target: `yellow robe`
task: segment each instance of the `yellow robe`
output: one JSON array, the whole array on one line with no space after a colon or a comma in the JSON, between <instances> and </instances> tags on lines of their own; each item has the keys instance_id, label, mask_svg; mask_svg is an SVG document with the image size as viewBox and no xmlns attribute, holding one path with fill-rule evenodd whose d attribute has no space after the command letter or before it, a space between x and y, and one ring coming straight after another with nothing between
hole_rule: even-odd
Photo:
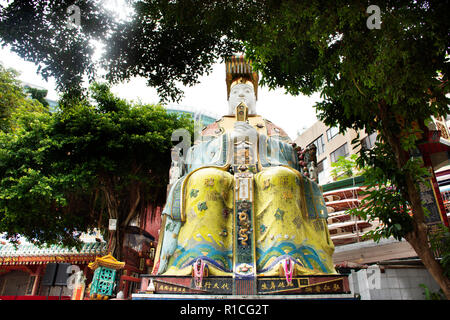
<instances>
[{"instance_id":1,"label":"yellow robe","mask_svg":"<svg viewBox=\"0 0 450 320\"><path fill-rule=\"evenodd\" d=\"M256 273L260 276L282 275L281 264L283 259L289 258L295 261L295 274L327 274L336 273L333 264L332 257L334 246L330 238L326 221L327 215L323 197L317 184L304 176L297 170L296 156L285 138L268 135L267 125L261 128L261 117L249 122L257 128L261 140L261 135L269 136L281 146L280 150L287 156L281 157L281 162L274 166L274 161L267 161L266 166L260 166L253 178L254 219L251 230L255 238ZM235 230L233 218L236 213L234 209L234 176L229 171L229 157L225 156L226 161L214 165L202 164L192 169L179 184L180 212L178 217L172 208L177 199L176 193L177 188L173 187L165 209L153 274L169 275L191 275L192 265L197 258L202 258L208 265L209 275L232 276L235 251L233 244ZM200 150L203 155L211 151L217 159L218 146L226 144L219 141L214 148L210 146ZM213 138L226 142L223 136L229 131L230 125L221 127L221 135ZM259 144L259 156L263 154L261 144ZM221 151L229 154L229 149Z\"/></svg>"}]
</instances>

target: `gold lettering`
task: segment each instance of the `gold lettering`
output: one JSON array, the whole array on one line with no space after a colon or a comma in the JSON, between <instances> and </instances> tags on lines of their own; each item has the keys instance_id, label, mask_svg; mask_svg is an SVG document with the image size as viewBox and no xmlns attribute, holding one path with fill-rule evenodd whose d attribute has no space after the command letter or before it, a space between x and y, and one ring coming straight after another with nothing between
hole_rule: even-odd
<instances>
[{"instance_id":1,"label":"gold lettering","mask_svg":"<svg viewBox=\"0 0 450 320\"><path fill-rule=\"evenodd\" d=\"M308 279L306 279L303 278L298 280L299 281L299 285L302 286L307 286L309 284Z\"/></svg>"}]
</instances>

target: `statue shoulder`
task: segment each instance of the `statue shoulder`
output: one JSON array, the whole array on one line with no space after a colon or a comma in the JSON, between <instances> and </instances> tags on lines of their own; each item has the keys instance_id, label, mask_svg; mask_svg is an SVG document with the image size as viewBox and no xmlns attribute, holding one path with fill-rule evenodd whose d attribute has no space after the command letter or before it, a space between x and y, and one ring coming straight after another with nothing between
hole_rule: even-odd
<instances>
[{"instance_id":1,"label":"statue shoulder","mask_svg":"<svg viewBox=\"0 0 450 320\"><path fill-rule=\"evenodd\" d=\"M290 142L291 140L286 132L280 127L276 125L270 121L266 119L264 119L267 130L267 134L269 137L276 136L280 137L283 140L285 140Z\"/></svg>"}]
</instances>

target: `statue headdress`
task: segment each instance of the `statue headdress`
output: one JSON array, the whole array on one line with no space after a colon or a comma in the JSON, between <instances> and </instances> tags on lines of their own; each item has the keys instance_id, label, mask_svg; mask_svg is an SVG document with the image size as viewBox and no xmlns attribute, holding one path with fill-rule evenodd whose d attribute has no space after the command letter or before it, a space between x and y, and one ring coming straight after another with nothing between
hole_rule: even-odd
<instances>
[{"instance_id":1,"label":"statue headdress","mask_svg":"<svg viewBox=\"0 0 450 320\"><path fill-rule=\"evenodd\" d=\"M253 86L256 99L257 99L258 84L259 78L257 72L254 72L250 61L245 59L243 55L234 55L226 59L226 73L227 95L227 100L229 99L231 88L235 85L241 83L250 84Z\"/></svg>"}]
</instances>

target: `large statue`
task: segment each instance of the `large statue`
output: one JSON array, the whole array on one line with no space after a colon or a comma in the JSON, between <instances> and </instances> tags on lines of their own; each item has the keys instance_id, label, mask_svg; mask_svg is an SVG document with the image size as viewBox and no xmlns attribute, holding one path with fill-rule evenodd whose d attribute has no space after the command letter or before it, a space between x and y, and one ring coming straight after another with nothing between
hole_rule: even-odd
<instances>
[{"instance_id":1,"label":"large statue","mask_svg":"<svg viewBox=\"0 0 450 320\"><path fill-rule=\"evenodd\" d=\"M256 114L257 86L258 78L243 57L232 57L226 64L226 68L229 108L227 115L203 129L200 139L189 149L180 178L175 181L171 187L164 210L153 274L177 276L195 275L199 273L220 276L246 277L307 275L336 273L333 266L332 257L334 246L330 238L327 226L327 211L321 190L316 182L308 178L314 175L315 161L303 161L316 157L306 152L300 153L284 131L269 121Z\"/></svg>"}]
</instances>

